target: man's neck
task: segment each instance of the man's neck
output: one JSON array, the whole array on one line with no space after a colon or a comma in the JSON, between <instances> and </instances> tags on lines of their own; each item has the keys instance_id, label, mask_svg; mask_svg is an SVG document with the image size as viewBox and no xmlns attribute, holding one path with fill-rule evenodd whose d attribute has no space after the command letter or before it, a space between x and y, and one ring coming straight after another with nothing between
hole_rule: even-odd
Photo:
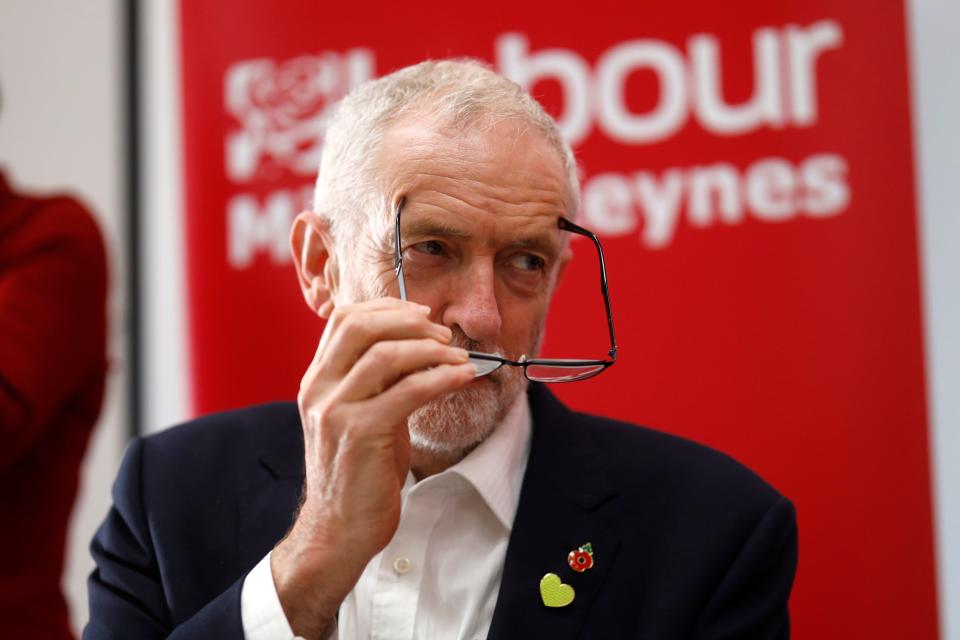
<instances>
[{"instance_id":1,"label":"man's neck","mask_svg":"<svg viewBox=\"0 0 960 640\"><path fill-rule=\"evenodd\" d=\"M420 481L427 477L444 471L459 462L478 445L474 444L462 450L437 452L413 448L411 450L410 467L416 481Z\"/></svg>"}]
</instances>

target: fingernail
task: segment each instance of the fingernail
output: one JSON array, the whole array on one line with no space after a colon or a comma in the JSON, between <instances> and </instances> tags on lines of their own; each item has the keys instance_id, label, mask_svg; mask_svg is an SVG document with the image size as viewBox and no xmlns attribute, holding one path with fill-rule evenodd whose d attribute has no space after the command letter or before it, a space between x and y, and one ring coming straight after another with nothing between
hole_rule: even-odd
<instances>
[{"instance_id":1,"label":"fingernail","mask_svg":"<svg viewBox=\"0 0 960 640\"><path fill-rule=\"evenodd\" d=\"M454 348L455 354L458 360L463 362L467 362L469 358L469 354L467 350L459 348Z\"/></svg>"},{"instance_id":2,"label":"fingernail","mask_svg":"<svg viewBox=\"0 0 960 640\"><path fill-rule=\"evenodd\" d=\"M423 313L427 315L431 312L431 310L429 306L418 304L415 303L419 310Z\"/></svg>"}]
</instances>

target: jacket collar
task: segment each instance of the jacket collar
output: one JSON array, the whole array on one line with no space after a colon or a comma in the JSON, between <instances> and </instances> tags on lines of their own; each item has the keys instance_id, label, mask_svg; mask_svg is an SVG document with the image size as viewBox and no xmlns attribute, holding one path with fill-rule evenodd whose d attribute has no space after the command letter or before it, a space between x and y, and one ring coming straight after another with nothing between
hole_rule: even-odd
<instances>
[{"instance_id":1,"label":"jacket collar","mask_svg":"<svg viewBox=\"0 0 960 640\"><path fill-rule=\"evenodd\" d=\"M582 416L567 409L543 385L533 384L530 389L533 429L530 455L515 522L508 547L500 590L489 634L492 639L511 637L573 638L579 635L582 625L615 559L619 545L619 535L597 518L596 511L617 494L617 488L604 467L602 457ZM561 608L548 608L542 602L538 585L546 573L553 573L576 591L573 603ZM568 553L589 542L593 546L594 567L582 573L575 573L567 563Z\"/></svg>"},{"instance_id":2,"label":"jacket collar","mask_svg":"<svg viewBox=\"0 0 960 640\"><path fill-rule=\"evenodd\" d=\"M275 436L260 455L259 460L264 469L275 479L294 478L302 478L304 474L304 446L302 426L296 403L289 403L290 410L283 421L274 431Z\"/></svg>"}]
</instances>

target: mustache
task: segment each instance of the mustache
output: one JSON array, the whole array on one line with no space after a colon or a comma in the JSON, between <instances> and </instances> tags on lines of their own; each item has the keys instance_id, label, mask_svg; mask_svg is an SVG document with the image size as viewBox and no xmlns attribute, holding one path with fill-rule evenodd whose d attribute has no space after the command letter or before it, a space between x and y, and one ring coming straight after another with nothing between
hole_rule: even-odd
<instances>
[{"instance_id":1,"label":"mustache","mask_svg":"<svg viewBox=\"0 0 960 640\"><path fill-rule=\"evenodd\" d=\"M494 354L503 356L505 352L502 347L494 343L475 340L466 335L461 328L455 325L451 327L452 335L450 343L451 346L462 348L469 351Z\"/></svg>"},{"instance_id":2,"label":"mustache","mask_svg":"<svg viewBox=\"0 0 960 640\"><path fill-rule=\"evenodd\" d=\"M454 334L450 339L450 346L459 347L468 351L478 351L482 353L494 353L500 355L504 352L500 347L492 343L475 340L469 336L459 327L455 325L449 329Z\"/></svg>"},{"instance_id":3,"label":"mustache","mask_svg":"<svg viewBox=\"0 0 960 640\"><path fill-rule=\"evenodd\" d=\"M490 342L479 341L471 338L459 327L455 325L451 327L452 335L450 344L468 351L492 354L508 357L504 356L505 350L497 344ZM498 390L502 387L504 380L504 376L511 375L509 370L515 368L506 366L498 369L486 375L496 386Z\"/></svg>"}]
</instances>

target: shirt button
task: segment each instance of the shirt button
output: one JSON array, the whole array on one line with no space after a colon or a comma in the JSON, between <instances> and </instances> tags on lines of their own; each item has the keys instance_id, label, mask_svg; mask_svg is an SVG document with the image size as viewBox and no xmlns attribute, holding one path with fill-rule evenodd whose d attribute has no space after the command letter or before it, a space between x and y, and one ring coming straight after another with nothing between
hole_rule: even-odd
<instances>
[{"instance_id":1,"label":"shirt button","mask_svg":"<svg viewBox=\"0 0 960 640\"><path fill-rule=\"evenodd\" d=\"M393 564L393 568L396 573L400 575L403 575L409 572L411 568L411 564L409 559L405 557L399 557L394 560Z\"/></svg>"}]
</instances>

